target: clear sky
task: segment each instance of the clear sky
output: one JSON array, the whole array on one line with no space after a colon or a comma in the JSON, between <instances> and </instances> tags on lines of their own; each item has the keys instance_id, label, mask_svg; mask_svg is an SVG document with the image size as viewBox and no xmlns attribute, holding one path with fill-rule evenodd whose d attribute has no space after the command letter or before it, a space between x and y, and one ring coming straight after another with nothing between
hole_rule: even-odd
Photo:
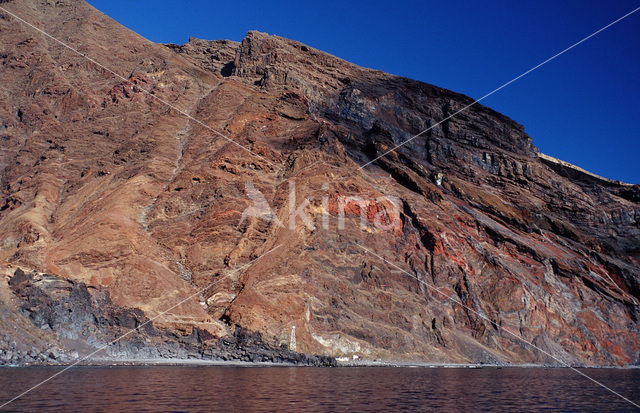
<instances>
[{"instance_id":1,"label":"clear sky","mask_svg":"<svg viewBox=\"0 0 640 413\"><path fill-rule=\"evenodd\" d=\"M257 30L294 39L360 65L427 82L478 98L640 5L640 0L468 1L398 1L392 2L366 1L242 1L88 0L91 4L124 25L155 42L184 44L192 36L205 39L227 39L240 41L248 30ZM481 102L523 124L541 151L606 177L640 184L640 10L631 16Z\"/></svg>"}]
</instances>

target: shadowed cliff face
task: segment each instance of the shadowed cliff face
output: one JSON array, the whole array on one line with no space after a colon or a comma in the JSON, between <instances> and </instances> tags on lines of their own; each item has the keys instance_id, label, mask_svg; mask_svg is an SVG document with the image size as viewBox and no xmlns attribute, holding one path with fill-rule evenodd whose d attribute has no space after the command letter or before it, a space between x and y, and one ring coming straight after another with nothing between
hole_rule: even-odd
<instances>
[{"instance_id":1,"label":"shadowed cliff face","mask_svg":"<svg viewBox=\"0 0 640 413\"><path fill-rule=\"evenodd\" d=\"M638 307L640 296L640 187L602 179L548 157L541 157L520 124L478 104L445 121L441 121L473 102L470 98L431 85L356 66L296 42L251 31L242 42L191 40L186 45L156 45L126 30L84 3L31 1L2 3L6 8L124 76L125 82L0 11L1 144L0 255L5 273L11 277L16 267L47 273L88 287L87 294L110 294L110 306L137 317L154 317L192 295L196 296L152 321L159 334L191 334L195 327L212 340L233 336L238 328L258 333L268 346L289 345L291 328L295 324L298 351L325 355L440 362L558 363L523 340L568 363L607 365L637 364L640 350ZM15 312L28 305L29 296L18 296L5 288L18 302ZM301 210L291 224L290 205ZM174 109L178 108L202 123L192 122ZM429 128L404 146L394 147ZM41 326L22 323L24 331ZM253 260L281 245L263 259Z\"/></svg>"}]
</instances>

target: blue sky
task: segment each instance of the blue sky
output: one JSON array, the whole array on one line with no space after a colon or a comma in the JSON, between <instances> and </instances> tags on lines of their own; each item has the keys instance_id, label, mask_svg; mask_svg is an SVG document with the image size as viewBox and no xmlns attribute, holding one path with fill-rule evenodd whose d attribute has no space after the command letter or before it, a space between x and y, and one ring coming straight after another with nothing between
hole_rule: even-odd
<instances>
[{"instance_id":1,"label":"blue sky","mask_svg":"<svg viewBox=\"0 0 640 413\"><path fill-rule=\"evenodd\" d=\"M89 0L92 5L126 26L153 41L183 44L192 36L207 39L228 39L240 41L248 30L257 30L297 40L360 65L420 80L478 98L640 5L640 0L497 1L475 2L411 1L401 2L353 1L289 2L235 1ZM523 124L541 151L607 177L640 184L640 10L633 15L481 102Z\"/></svg>"}]
</instances>

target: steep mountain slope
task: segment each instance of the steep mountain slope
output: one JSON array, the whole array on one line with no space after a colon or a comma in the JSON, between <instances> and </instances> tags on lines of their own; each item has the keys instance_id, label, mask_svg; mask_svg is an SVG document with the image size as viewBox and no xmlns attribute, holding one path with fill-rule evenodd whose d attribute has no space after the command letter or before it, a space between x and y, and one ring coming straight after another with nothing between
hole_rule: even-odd
<instances>
[{"instance_id":1,"label":"steep mountain slope","mask_svg":"<svg viewBox=\"0 0 640 413\"><path fill-rule=\"evenodd\" d=\"M82 1L7 1L1 6L126 78L121 79L0 10L1 167L0 260L9 281L0 288L12 300L2 312L20 319L18 333L0 322L8 341L49 334L61 349L80 348L81 355L138 325L149 327L123 340L110 354L134 357L174 355L178 347L198 356L216 357L232 343L248 343L242 357L268 349L276 360L296 358L285 351L294 325L298 352L326 355L438 362L556 363L622 365L639 363L640 339L638 324L640 289L640 186L606 180L539 153L519 124L479 104L439 124L473 100L441 88L354 65L294 41L250 31L242 42L191 40L183 46L154 44L123 28ZM82 318L64 316L76 306L83 308ZM394 146L431 127L402 147Z\"/></svg>"}]
</instances>

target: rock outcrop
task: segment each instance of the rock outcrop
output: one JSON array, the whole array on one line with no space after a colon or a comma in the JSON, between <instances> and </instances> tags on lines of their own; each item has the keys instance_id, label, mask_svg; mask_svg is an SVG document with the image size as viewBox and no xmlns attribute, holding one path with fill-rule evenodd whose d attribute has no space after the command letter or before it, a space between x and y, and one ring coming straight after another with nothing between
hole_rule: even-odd
<instances>
[{"instance_id":1,"label":"rock outcrop","mask_svg":"<svg viewBox=\"0 0 640 413\"><path fill-rule=\"evenodd\" d=\"M0 261L6 280L0 289L7 300L2 313L20 320L19 335L0 323L5 353L29 338L34 363L50 359L42 335L55 340L61 358L85 354L146 322L145 329L112 345L111 356L167 357L184 356L331 364L331 357L354 356L369 359L456 362L627 365L639 363L640 237L640 186L607 180L540 154L520 124L480 104L442 121L474 100L443 88L357 66L297 42L251 31L242 42L191 40L183 46L154 44L130 32L81 1L27 1L2 3L5 8L126 78L121 79L0 10L0 141L3 149L0 155ZM286 351L294 325L298 352L324 356L310 357ZM290 206L299 212L290 220Z\"/></svg>"}]
</instances>

